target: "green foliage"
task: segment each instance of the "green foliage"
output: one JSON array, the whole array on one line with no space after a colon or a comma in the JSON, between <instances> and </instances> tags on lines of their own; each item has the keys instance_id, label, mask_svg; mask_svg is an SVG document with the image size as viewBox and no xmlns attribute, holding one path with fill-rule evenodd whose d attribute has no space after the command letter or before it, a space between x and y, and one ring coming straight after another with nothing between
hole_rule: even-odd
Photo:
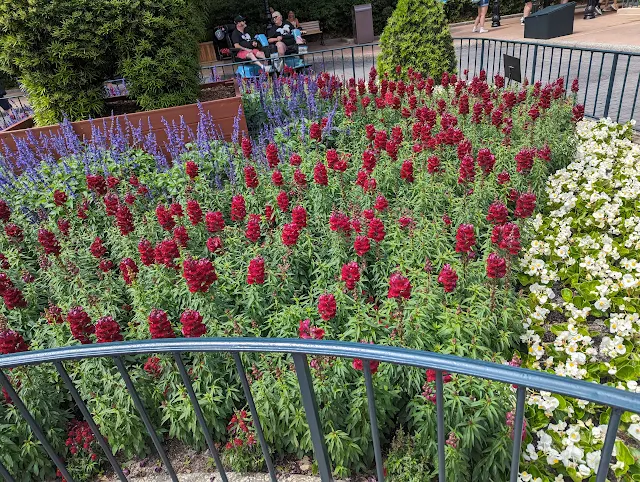
<instances>
[{"instance_id":1,"label":"green foliage","mask_svg":"<svg viewBox=\"0 0 640 482\"><path fill-rule=\"evenodd\" d=\"M143 109L152 109L195 102L198 90L198 70L197 41L203 30L194 0L169 1L129 0L19 0L0 4L0 68L19 79L26 89L37 125L50 125L61 121L65 115L73 121L104 115L103 82L118 75L127 77L129 89Z\"/></svg>"},{"instance_id":2,"label":"green foliage","mask_svg":"<svg viewBox=\"0 0 640 482\"><path fill-rule=\"evenodd\" d=\"M443 72L453 73L456 69L456 59L453 45L442 3L437 0L399 0L397 7L387 24L380 39L381 53L377 61L380 71L394 73L396 65L401 65L405 70L409 67L429 75L438 81Z\"/></svg>"}]
</instances>

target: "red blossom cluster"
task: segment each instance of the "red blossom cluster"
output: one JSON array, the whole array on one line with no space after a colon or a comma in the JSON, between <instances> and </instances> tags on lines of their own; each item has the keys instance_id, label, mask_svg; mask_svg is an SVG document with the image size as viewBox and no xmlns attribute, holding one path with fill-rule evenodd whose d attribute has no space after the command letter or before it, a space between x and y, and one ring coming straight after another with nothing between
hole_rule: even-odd
<instances>
[{"instance_id":1,"label":"red blossom cluster","mask_svg":"<svg viewBox=\"0 0 640 482\"><path fill-rule=\"evenodd\" d=\"M251 260L248 267L247 280L247 284L264 284L265 276L265 261L263 257L256 257Z\"/></svg>"},{"instance_id":2,"label":"red blossom cluster","mask_svg":"<svg viewBox=\"0 0 640 482\"><path fill-rule=\"evenodd\" d=\"M503 224L507 222L509 214L506 206L502 202L498 201L494 201L489 207L487 216L486 220L494 224Z\"/></svg>"},{"instance_id":3,"label":"red blossom cluster","mask_svg":"<svg viewBox=\"0 0 640 482\"><path fill-rule=\"evenodd\" d=\"M490 240L500 248L508 252L512 255L517 255L521 249L520 238L520 233L518 225L513 223L507 223L503 225L496 225L493 229Z\"/></svg>"},{"instance_id":4,"label":"red blossom cluster","mask_svg":"<svg viewBox=\"0 0 640 482\"><path fill-rule=\"evenodd\" d=\"M119 266L120 272L121 272L126 285L131 285L135 279L139 271L138 267L133 259L128 257L121 260Z\"/></svg>"},{"instance_id":5,"label":"red blossom cluster","mask_svg":"<svg viewBox=\"0 0 640 482\"><path fill-rule=\"evenodd\" d=\"M261 235L260 226L260 215L251 214L249 218L245 232L245 237L250 241L254 243L258 241Z\"/></svg>"},{"instance_id":6,"label":"red blossom cluster","mask_svg":"<svg viewBox=\"0 0 640 482\"><path fill-rule=\"evenodd\" d=\"M0 332L0 354L4 355L21 352L28 351L28 347L24 339L21 334L13 330L5 329Z\"/></svg>"},{"instance_id":7,"label":"red blossom cluster","mask_svg":"<svg viewBox=\"0 0 640 482\"><path fill-rule=\"evenodd\" d=\"M197 225L201 222L203 217L203 213L199 203L195 200L191 199L187 201L187 216L193 226Z\"/></svg>"},{"instance_id":8,"label":"red blossom cluster","mask_svg":"<svg viewBox=\"0 0 640 482\"><path fill-rule=\"evenodd\" d=\"M87 421L72 420L69 425L68 437L65 444L69 451L72 455L83 454L90 456L91 460L95 462L98 458L98 455L94 452L95 446L95 438L93 433L91 430Z\"/></svg>"},{"instance_id":9,"label":"red blossom cluster","mask_svg":"<svg viewBox=\"0 0 640 482\"><path fill-rule=\"evenodd\" d=\"M252 429L252 423L249 419L247 412L243 410L233 415L227 428L229 439L225 446L226 450L243 447L245 444L249 447L255 446L256 442Z\"/></svg>"},{"instance_id":10,"label":"red blossom cluster","mask_svg":"<svg viewBox=\"0 0 640 482\"><path fill-rule=\"evenodd\" d=\"M393 298L398 298L409 299L411 296L411 284L408 278L404 276L399 273L394 273L390 276L389 283L389 288L387 297L390 299Z\"/></svg>"},{"instance_id":11,"label":"red blossom cluster","mask_svg":"<svg viewBox=\"0 0 640 482\"><path fill-rule=\"evenodd\" d=\"M89 335L94 333L95 329L88 314L84 310L80 305L69 310L67 317L73 337L82 344L90 344L91 342Z\"/></svg>"},{"instance_id":12,"label":"red blossom cluster","mask_svg":"<svg viewBox=\"0 0 640 482\"><path fill-rule=\"evenodd\" d=\"M344 281L348 290L354 290L357 282L360 280L360 270L359 265L355 262L350 262L343 265L341 271L341 280Z\"/></svg>"},{"instance_id":13,"label":"red blossom cluster","mask_svg":"<svg viewBox=\"0 0 640 482\"><path fill-rule=\"evenodd\" d=\"M185 337L196 338L200 337L206 333L206 327L203 322L203 318L201 314L197 311L193 310L185 310L181 316L180 321L182 325L182 333Z\"/></svg>"},{"instance_id":14,"label":"red blossom cluster","mask_svg":"<svg viewBox=\"0 0 640 482\"><path fill-rule=\"evenodd\" d=\"M98 343L105 343L123 341L123 337L121 333L119 324L110 316L106 316L97 320L95 327L95 333Z\"/></svg>"},{"instance_id":15,"label":"red blossom cluster","mask_svg":"<svg viewBox=\"0 0 640 482\"><path fill-rule=\"evenodd\" d=\"M3 299L5 305L8 310L12 310L18 308L23 308L27 306L27 303L21 291L14 284L6 273L0 273L0 295Z\"/></svg>"},{"instance_id":16,"label":"red blossom cluster","mask_svg":"<svg viewBox=\"0 0 640 482\"><path fill-rule=\"evenodd\" d=\"M217 280L217 275L211 261L207 259L193 259L189 258L184 260L183 265L183 276L185 279L190 292L195 293L199 292L206 293L213 282Z\"/></svg>"},{"instance_id":17,"label":"red blossom cluster","mask_svg":"<svg viewBox=\"0 0 640 482\"><path fill-rule=\"evenodd\" d=\"M438 282L443 285L444 291L448 293L454 291L457 285L458 276L455 270L449 264L445 264L440 272L438 276Z\"/></svg>"},{"instance_id":18,"label":"red blossom cluster","mask_svg":"<svg viewBox=\"0 0 640 482\"><path fill-rule=\"evenodd\" d=\"M304 320L300 321L299 328L299 337L303 339L315 339L320 340L324 338L325 332L323 329L311 325L309 318Z\"/></svg>"},{"instance_id":19,"label":"red blossom cluster","mask_svg":"<svg viewBox=\"0 0 640 482\"><path fill-rule=\"evenodd\" d=\"M38 230L37 237L38 235L38 241L44 250L45 254L52 254L58 257L61 252L61 247L54 233L46 229L42 228Z\"/></svg>"},{"instance_id":20,"label":"red blossom cluster","mask_svg":"<svg viewBox=\"0 0 640 482\"><path fill-rule=\"evenodd\" d=\"M318 302L318 311L320 315L323 320L327 321L331 319L336 315L337 307L335 298L333 294L327 293L320 295Z\"/></svg>"},{"instance_id":21,"label":"red blossom cluster","mask_svg":"<svg viewBox=\"0 0 640 482\"><path fill-rule=\"evenodd\" d=\"M231 210L231 217L232 221L239 221L243 220L246 216L246 209L245 200L242 195L236 195L232 197Z\"/></svg>"},{"instance_id":22,"label":"red blossom cluster","mask_svg":"<svg viewBox=\"0 0 640 482\"><path fill-rule=\"evenodd\" d=\"M486 269L487 277L491 279L500 279L506 276L506 260L495 253L491 253L487 259Z\"/></svg>"},{"instance_id":23,"label":"red blossom cluster","mask_svg":"<svg viewBox=\"0 0 640 482\"><path fill-rule=\"evenodd\" d=\"M151 377L157 378L162 374L162 368L160 364L160 359L157 357L149 357L145 363L143 367L144 371L148 373Z\"/></svg>"},{"instance_id":24,"label":"red blossom cluster","mask_svg":"<svg viewBox=\"0 0 640 482\"><path fill-rule=\"evenodd\" d=\"M207 212L205 216L205 220L207 231L211 233L221 232L224 229L225 225L224 219L222 214L219 210L214 212Z\"/></svg>"},{"instance_id":25,"label":"red blossom cluster","mask_svg":"<svg viewBox=\"0 0 640 482\"><path fill-rule=\"evenodd\" d=\"M171 338L176 338L170 322L165 311L158 309L153 309L148 317L150 334L152 339Z\"/></svg>"},{"instance_id":26,"label":"red blossom cluster","mask_svg":"<svg viewBox=\"0 0 640 482\"><path fill-rule=\"evenodd\" d=\"M259 182L256 170L253 166L249 165L250 166L245 166L243 170L244 172L245 184L248 189L253 189L258 188Z\"/></svg>"}]
</instances>

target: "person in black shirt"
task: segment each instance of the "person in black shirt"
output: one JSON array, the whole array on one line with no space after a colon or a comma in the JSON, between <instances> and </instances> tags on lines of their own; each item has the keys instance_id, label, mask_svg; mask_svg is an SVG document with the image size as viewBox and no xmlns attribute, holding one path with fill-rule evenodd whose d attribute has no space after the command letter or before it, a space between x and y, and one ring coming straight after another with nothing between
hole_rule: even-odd
<instances>
[{"instance_id":1,"label":"person in black shirt","mask_svg":"<svg viewBox=\"0 0 640 482\"><path fill-rule=\"evenodd\" d=\"M260 46L256 40L252 39L250 34L245 31L247 25L245 17L239 15L234 20L235 28L231 34L231 41L234 47L239 50L237 54L237 57L242 60L251 60L255 64L266 71L270 70L268 65L264 64L261 60L265 59L265 53L259 48Z\"/></svg>"},{"instance_id":2,"label":"person in black shirt","mask_svg":"<svg viewBox=\"0 0 640 482\"><path fill-rule=\"evenodd\" d=\"M273 23L267 32L268 42L276 45L279 55L284 56L289 46L295 45L296 43L293 33L294 28L291 23L283 19L281 13L276 11L272 15Z\"/></svg>"}]
</instances>

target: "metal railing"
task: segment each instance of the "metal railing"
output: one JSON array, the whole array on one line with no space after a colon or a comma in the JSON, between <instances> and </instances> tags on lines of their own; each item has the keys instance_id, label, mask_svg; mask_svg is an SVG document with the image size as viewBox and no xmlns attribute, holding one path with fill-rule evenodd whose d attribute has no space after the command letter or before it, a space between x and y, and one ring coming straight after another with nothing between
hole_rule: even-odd
<instances>
[{"instance_id":1,"label":"metal railing","mask_svg":"<svg viewBox=\"0 0 640 482\"><path fill-rule=\"evenodd\" d=\"M576 99L585 106L585 115L595 118L609 117L618 122L625 122L637 118L640 111L638 96L640 85L640 54L629 52L570 46L539 44L533 42L470 38L455 38L454 42L458 61L458 72L469 71L470 77L477 74L484 69L490 78L496 74L505 75L503 58L504 54L520 58L522 78L532 83L536 81L548 82L560 77L565 78L565 87L569 88L573 80L577 78L581 86Z\"/></svg>"},{"instance_id":2,"label":"metal railing","mask_svg":"<svg viewBox=\"0 0 640 482\"><path fill-rule=\"evenodd\" d=\"M455 373L514 385L516 389L516 407L510 478L510 482L517 482L522 439L519 435L523 426L526 389L541 390L589 401L612 408L595 482L605 482L621 417L624 411L640 413L640 395L610 387L536 371L454 356L393 347L343 342L292 339L248 338L188 338L138 341L75 346L0 356L0 383L7 393L64 478L69 482L74 482L62 459L55 451L5 374L2 370L28 365L52 363L90 427L118 477L123 482L127 479L74 384L64 367L64 362L99 357L112 359L121 375L134 404L167 471L174 482L179 481L175 471L145 409L121 357L127 355L162 353L172 354L194 410L200 428L223 481L227 482L227 476L196 396L182 357L182 353L229 353L233 356L271 480L276 481L276 474L241 358L240 353L275 353L290 354L293 359L319 474L323 482L332 481L332 470L326 446L308 361L308 355L362 359L378 482L384 481L382 454L378 430L370 360L436 371L437 464L439 482L445 482L445 434L443 388L443 372ZM0 462L0 474L9 482L15 481Z\"/></svg>"}]
</instances>

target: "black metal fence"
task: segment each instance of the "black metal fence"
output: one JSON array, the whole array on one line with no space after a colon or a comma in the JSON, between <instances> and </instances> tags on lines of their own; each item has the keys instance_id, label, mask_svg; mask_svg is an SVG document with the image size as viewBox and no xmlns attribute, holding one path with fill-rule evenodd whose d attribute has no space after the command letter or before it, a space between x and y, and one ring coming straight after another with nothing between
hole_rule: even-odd
<instances>
[{"instance_id":1,"label":"black metal fence","mask_svg":"<svg viewBox=\"0 0 640 482\"><path fill-rule=\"evenodd\" d=\"M269 448L266 442L241 357L241 353L283 353L292 355L320 477L323 482L333 481L332 470L326 446L307 356L326 356L362 359L378 482L384 481L383 461L377 422L370 360L436 371L437 465L439 482L445 482L445 434L443 388L443 371L512 384L516 387L516 406L510 478L510 482L517 482L522 440L519 434L523 426L526 389L543 390L600 404L612 408L595 482L605 482L621 417L624 411L640 413L640 395L626 391L536 371L454 356L393 347L341 342L292 339L244 338L185 338L75 346L0 356L0 384L5 390L64 478L69 482L74 482L62 459L45 437L43 430L31 414L5 374L4 370L27 365L53 363L58 373L94 434L119 479L124 482L126 478L64 366L63 362L98 357L111 358L120 374L167 472L174 482L178 481L177 475L141 401L122 357L130 355L157 353L172 353L197 419L222 480L227 481L225 471L183 361L182 354L195 352L218 353L229 353L233 356L239 377L254 423L269 474L273 482L277 480ZM0 462L0 474L8 482L14 482L13 477Z\"/></svg>"},{"instance_id":2,"label":"black metal fence","mask_svg":"<svg viewBox=\"0 0 640 482\"><path fill-rule=\"evenodd\" d=\"M0 107L0 130L4 129L9 126L27 117L33 113L27 98L23 95L13 95L2 98L9 102L11 109L6 111Z\"/></svg>"}]
</instances>

